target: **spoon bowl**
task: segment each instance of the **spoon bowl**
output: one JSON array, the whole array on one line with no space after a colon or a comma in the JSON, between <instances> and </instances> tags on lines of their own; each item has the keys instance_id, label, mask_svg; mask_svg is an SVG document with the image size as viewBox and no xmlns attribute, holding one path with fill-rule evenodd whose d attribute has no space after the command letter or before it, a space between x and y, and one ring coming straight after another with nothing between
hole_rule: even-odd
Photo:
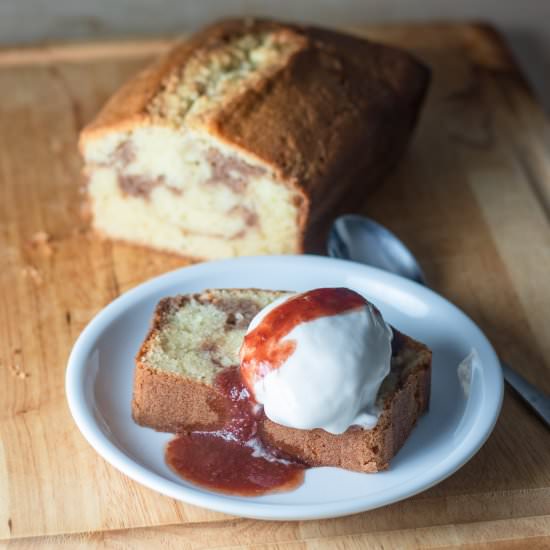
<instances>
[{"instance_id":1,"label":"spoon bowl","mask_svg":"<svg viewBox=\"0 0 550 550\"><path fill-rule=\"evenodd\" d=\"M405 245L395 235L382 225L366 217L351 214L338 217L330 231L327 245L329 256L348 259L385 270L413 280L425 285L425 278L421 268L415 258Z\"/></svg>"}]
</instances>

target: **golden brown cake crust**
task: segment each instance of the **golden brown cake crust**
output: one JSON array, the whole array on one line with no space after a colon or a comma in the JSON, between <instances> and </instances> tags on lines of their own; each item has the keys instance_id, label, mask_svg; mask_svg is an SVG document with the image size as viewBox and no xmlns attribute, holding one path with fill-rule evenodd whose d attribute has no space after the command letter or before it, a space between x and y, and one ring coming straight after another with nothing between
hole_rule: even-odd
<instances>
[{"instance_id":1,"label":"golden brown cake crust","mask_svg":"<svg viewBox=\"0 0 550 550\"><path fill-rule=\"evenodd\" d=\"M83 151L86 143L112 131L125 131L152 123L151 104L175 70L184 66L192 57L220 46L236 36L265 32L283 33L287 41L294 42L295 48L282 68L244 88L242 92L224 99L201 118L200 127L219 140L256 158L278 175L279 181L295 190L300 198L298 227L303 238L306 225L343 200L351 188L366 189L384 177L401 155L414 126L429 80L429 70L405 52L348 35L318 28L278 23L273 21L243 19L222 21L209 27L178 44L164 56L124 85L108 102L96 118L81 133L80 146ZM303 248L298 242L297 251Z\"/></svg>"},{"instance_id":2,"label":"golden brown cake crust","mask_svg":"<svg viewBox=\"0 0 550 550\"><path fill-rule=\"evenodd\" d=\"M412 368L405 367L396 371L395 380L385 396L383 410L376 427L369 431L354 426L342 435L334 435L320 429L312 430L298 430L279 425L265 418L260 427L262 437L269 443L313 466L337 466L356 471L374 472L386 469L391 459L403 445L420 417L429 407L431 372L431 352L426 346L403 334L395 331L396 337L400 339L398 354L414 356L416 361ZM137 355L132 406L132 416L136 423L159 431L176 432L198 429L211 429L221 426L225 419L223 414L227 409L225 398L211 386L192 379L151 368L144 359L152 342L169 318L170 313L180 308L189 297L179 296L162 300L157 307L150 331ZM208 291L200 298L208 301Z\"/></svg>"}]
</instances>

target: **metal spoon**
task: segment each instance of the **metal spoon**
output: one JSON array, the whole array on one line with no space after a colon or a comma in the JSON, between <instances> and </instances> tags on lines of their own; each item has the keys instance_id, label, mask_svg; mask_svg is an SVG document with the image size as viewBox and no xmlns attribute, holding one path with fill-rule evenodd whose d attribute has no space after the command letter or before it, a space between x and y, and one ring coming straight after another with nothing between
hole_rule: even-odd
<instances>
[{"instance_id":1,"label":"metal spoon","mask_svg":"<svg viewBox=\"0 0 550 550\"><path fill-rule=\"evenodd\" d=\"M425 277L416 259L404 244L392 233L384 227L371 219L357 215L344 215L336 219L332 226L327 243L327 251L329 256L353 261L365 264L391 272L413 280L425 286ZM550 428L550 398L526 380L508 365L501 361L503 372L505 379L544 422Z\"/></svg>"}]
</instances>

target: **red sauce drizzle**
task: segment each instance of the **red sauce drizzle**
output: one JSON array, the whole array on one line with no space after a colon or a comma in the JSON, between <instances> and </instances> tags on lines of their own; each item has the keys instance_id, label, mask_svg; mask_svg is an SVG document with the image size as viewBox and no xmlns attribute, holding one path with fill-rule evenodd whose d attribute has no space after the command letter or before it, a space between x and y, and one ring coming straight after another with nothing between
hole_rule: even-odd
<instances>
[{"instance_id":1,"label":"red sauce drizzle","mask_svg":"<svg viewBox=\"0 0 550 550\"><path fill-rule=\"evenodd\" d=\"M321 317L336 315L347 311L364 307L367 302L361 295L347 288L320 288L297 295L284 302L266 315L258 326L245 336L243 345L241 349L241 373L248 388L252 389L255 381L264 377L269 371L280 367L296 349L296 342L292 340L280 341L299 324L317 319Z\"/></svg>"},{"instance_id":2,"label":"red sauce drizzle","mask_svg":"<svg viewBox=\"0 0 550 550\"><path fill-rule=\"evenodd\" d=\"M228 398L229 408L225 425L214 431L194 431L178 434L166 447L166 462L178 475L191 482L220 492L245 496L256 496L271 492L289 490L297 487L302 483L306 466L263 442L258 431L258 422L263 415L262 411L254 413L255 405L242 381L238 366L222 371L218 376L215 383L218 390ZM261 449L263 456L253 456L252 442L256 449Z\"/></svg>"}]
</instances>

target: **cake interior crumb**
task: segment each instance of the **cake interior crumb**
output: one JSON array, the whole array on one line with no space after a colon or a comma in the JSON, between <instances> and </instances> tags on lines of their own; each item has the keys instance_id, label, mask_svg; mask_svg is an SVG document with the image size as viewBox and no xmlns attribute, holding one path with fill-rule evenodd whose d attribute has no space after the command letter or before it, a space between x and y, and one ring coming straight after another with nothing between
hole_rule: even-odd
<instances>
[{"instance_id":1,"label":"cake interior crumb","mask_svg":"<svg viewBox=\"0 0 550 550\"><path fill-rule=\"evenodd\" d=\"M236 35L225 41L218 41L206 44L192 55L183 66L176 69L166 78L160 91L153 99L147 109L151 116L168 121L175 125L183 124L187 117L201 114L222 101L227 101L229 97L285 66L290 56L301 47L302 43L294 34L287 31L268 32L262 31Z\"/></svg>"},{"instance_id":2,"label":"cake interior crumb","mask_svg":"<svg viewBox=\"0 0 550 550\"><path fill-rule=\"evenodd\" d=\"M168 314L161 329L154 337L150 347L143 360L149 367L189 377L207 384L211 384L219 370L239 364L239 350L249 323L257 312L282 294L278 292L244 289L228 291L220 290L212 291L214 299L210 302L194 296L180 308Z\"/></svg>"}]
</instances>

